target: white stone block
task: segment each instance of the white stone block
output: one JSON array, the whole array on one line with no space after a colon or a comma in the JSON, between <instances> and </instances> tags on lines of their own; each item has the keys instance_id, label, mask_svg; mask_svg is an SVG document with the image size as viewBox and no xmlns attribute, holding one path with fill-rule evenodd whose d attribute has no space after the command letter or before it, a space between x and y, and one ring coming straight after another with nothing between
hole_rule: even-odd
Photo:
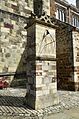
<instances>
[{"instance_id":1,"label":"white stone block","mask_svg":"<svg viewBox=\"0 0 79 119\"><path fill-rule=\"evenodd\" d=\"M14 26L16 23L16 21L12 20L11 21L11 22Z\"/></svg>"},{"instance_id":2,"label":"white stone block","mask_svg":"<svg viewBox=\"0 0 79 119\"><path fill-rule=\"evenodd\" d=\"M42 79L43 81L42 77L38 76L36 78L36 86L40 85L41 83L42 85Z\"/></svg>"},{"instance_id":3,"label":"white stone block","mask_svg":"<svg viewBox=\"0 0 79 119\"><path fill-rule=\"evenodd\" d=\"M25 31L21 31L22 35L27 35L27 32Z\"/></svg>"},{"instance_id":4,"label":"white stone block","mask_svg":"<svg viewBox=\"0 0 79 119\"><path fill-rule=\"evenodd\" d=\"M57 89L57 82L53 83L50 83L49 86L50 89Z\"/></svg>"},{"instance_id":5,"label":"white stone block","mask_svg":"<svg viewBox=\"0 0 79 119\"><path fill-rule=\"evenodd\" d=\"M43 90L43 95L47 95L51 92L49 90Z\"/></svg>"},{"instance_id":6,"label":"white stone block","mask_svg":"<svg viewBox=\"0 0 79 119\"><path fill-rule=\"evenodd\" d=\"M36 96L39 97L37 96L42 96L43 94L43 92L41 91L36 91Z\"/></svg>"},{"instance_id":7,"label":"white stone block","mask_svg":"<svg viewBox=\"0 0 79 119\"><path fill-rule=\"evenodd\" d=\"M1 27L1 32L4 32L9 33L10 31L10 29L8 28Z\"/></svg>"},{"instance_id":8,"label":"white stone block","mask_svg":"<svg viewBox=\"0 0 79 119\"><path fill-rule=\"evenodd\" d=\"M16 6L17 6L17 2L16 2L9 0L8 1L8 3L12 4Z\"/></svg>"},{"instance_id":9,"label":"white stone block","mask_svg":"<svg viewBox=\"0 0 79 119\"><path fill-rule=\"evenodd\" d=\"M12 13L13 13L13 9L11 8L7 8L8 11Z\"/></svg>"}]
</instances>

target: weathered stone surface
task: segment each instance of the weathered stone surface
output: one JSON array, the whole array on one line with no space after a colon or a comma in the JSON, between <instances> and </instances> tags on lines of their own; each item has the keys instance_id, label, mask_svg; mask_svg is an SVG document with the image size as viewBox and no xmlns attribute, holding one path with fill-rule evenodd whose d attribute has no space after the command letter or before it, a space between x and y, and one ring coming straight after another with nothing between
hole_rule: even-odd
<instances>
[{"instance_id":1,"label":"weathered stone surface","mask_svg":"<svg viewBox=\"0 0 79 119\"><path fill-rule=\"evenodd\" d=\"M79 90L79 32L75 31L72 32L73 38L73 52L74 56L73 54L74 64L74 78L75 90Z\"/></svg>"},{"instance_id":2,"label":"weathered stone surface","mask_svg":"<svg viewBox=\"0 0 79 119\"><path fill-rule=\"evenodd\" d=\"M69 110L73 109L75 110L75 114L76 112L75 108L79 108L79 92L77 91L78 92L68 91L58 91L59 99L60 99L60 103L57 105L51 106L37 110L33 110L32 108L25 107L24 103L26 91L26 89L12 88L8 88L5 90L0 90L0 97L1 95L0 100L0 119L23 119L21 118L26 119L42 119L40 118L48 119L49 116L49 118L50 119L52 119L54 116L62 113L63 115L64 111L67 111L68 110L71 115L73 115L73 111L71 114ZM63 117L69 119L71 118L67 118L67 115L64 116L66 117ZM56 119L58 118L59 119L59 116L55 116L57 117ZM57 96L55 95L54 95L55 97ZM60 119L62 116L61 114L61 116ZM51 117L52 115L52 118L50 118ZM44 98L45 100L45 97ZM78 113L78 110L77 111Z\"/></svg>"},{"instance_id":3,"label":"weathered stone surface","mask_svg":"<svg viewBox=\"0 0 79 119\"><path fill-rule=\"evenodd\" d=\"M79 90L79 86L77 85L79 85L78 81L79 83L78 78L79 78L78 76L78 72L79 62L78 58L79 42L79 31L70 26L66 24L62 24L62 26L60 25L60 21L59 23L56 23L61 27L57 30L56 35L56 40L57 44L56 42L57 47L56 45L57 49L56 51L57 55L57 73L58 83L58 87L59 89L72 90Z\"/></svg>"},{"instance_id":4,"label":"weathered stone surface","mask_svg":"<svg viewBox=\"0 0 79 119\"><path fill-rule=\"evenodd\" d=\"M25 0L17 0L19 1L15 0L14 1L12 0L7 0L5 1L1 0L0 8L7 11L14 13L21 14L19 15L27 16L28 13L30 13L30 11L33 11L33 0L27 0L29 1Z\"/></svg>"},{"instance_id":5,"label":"weathered stone surface","mask_svg":"<svg viewBox=\"0 0 79 119\"><path fill-rule=\"evenodd\" d=\"M0 49L1 47L0 52L0 73L16 72L22 73L26 71L25 62L26 64L25 59L25 53L24 53L26 48L26 42L27 44L26 37L27 33L24 29L24 25L26 24L26 19L21 17L15 16L17 15L11 14L11 15L5 12L0 11L1 17L1 19L4 19L1 21L0 32L1 30L0 43ZM19 76L19 78L16 78L16 76L10 76L6 78L9 83L11 83L12 80L12 85L19 85L19 84L23 79L25 80L26 78ZM20 79L19 82L15 80L16 79ZM5 69L6 67L7 69L7 70ZM15 3L14 1L13 3ZM23 45L24 43L25 45Z\"/></svg>"},{"instance_id":6,"label":"weathered stone surface","mask_svg":"<svg viewBox=\"0 0 79 119\"><path fill-rule=\"evenodd\" d=\"M56 84L57 80L56 62L56 44L55 33L55 29L51 26L50 28L47 24L46 26L43 24L44 22L41 23L39 20L40 23L34 21L32 25L31 24L30 28L28 24L27 31L27 36L30 36L27 39L27 50L28 48L27 57L27 69L28 67L27 74L29 75L28 77L27 88L27 92L26 96L27 104L33 108L36 109L44 108L49 106L54 105L58 103L57 86ZM48 31L48 35L47 33ZM35 66L32 66L33 65Z\"/></svg>"},{"instance_id":7,"label":"weathered stone surface","mask_svg":"<svg viewBox=\"0 0 79 119\"><path fill-rule=\"evenodd\" d=\"M60 89L71 90L75 90L74 83L74 73L73 68L74 70L73 65L74 67L73 60L73 43L72 32L71 27L70 27L65 24L63 25L62 23L62 25L63 27L62 28L59 24L60 28L61 29L58 29L56 34L57 44L57 68L58 84L58 88ZM67 26L65 27L64 25L65 25Z\"/></svg>"}]
</instances>

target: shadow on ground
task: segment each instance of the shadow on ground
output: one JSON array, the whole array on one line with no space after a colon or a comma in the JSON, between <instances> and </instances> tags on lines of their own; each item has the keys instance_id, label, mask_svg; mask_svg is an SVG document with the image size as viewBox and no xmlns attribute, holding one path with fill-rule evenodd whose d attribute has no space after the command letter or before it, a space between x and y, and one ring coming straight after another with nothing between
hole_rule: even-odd
<instances>
[{"instance_id":1,"label":"shadow on ground","mask_svg":"<svg viewBox=\"0 0 79 119\"><path fill-rule=\"evenodd\" d=\"M21 107L25 107L24 104L25 97L21 97L9 96L0 96L0 106L8 106Z\"/></svg>"}]
</instances>

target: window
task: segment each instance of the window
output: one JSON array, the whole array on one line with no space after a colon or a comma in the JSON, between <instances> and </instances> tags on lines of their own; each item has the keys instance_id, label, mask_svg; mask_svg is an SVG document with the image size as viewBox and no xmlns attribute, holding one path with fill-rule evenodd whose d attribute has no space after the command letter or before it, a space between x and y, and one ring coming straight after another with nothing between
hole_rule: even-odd
<instances>
[{"instance_id":1,"label":"window","mask_svg":"<svg viewBox=\"0 0 79 119\"><path fill-rule=\"evenodd\" d=\"M59 19L59 12L57 8L56 14L56 18Z\"/></svg>"},{"instance_id":2,"label":"window","mask_svg":"<svg viewBox=\"0 0 79 119\"><path fill-rule=\"evenodd\" d=\"M59 19L59 20L64 22L65 20L65 11L62 9L57 9L56 14L56 18Z\"/></svg>"},{"instance_id":3,"label":"window","mask_svg":"<svg viewBox=\"0 0 79 119\"><path fill-rule=\"evenodd\" d=\"M79 20L78 16L74 15L72 17L72 25L78 28L79 28Z\"/></svg>"}]
</instances>

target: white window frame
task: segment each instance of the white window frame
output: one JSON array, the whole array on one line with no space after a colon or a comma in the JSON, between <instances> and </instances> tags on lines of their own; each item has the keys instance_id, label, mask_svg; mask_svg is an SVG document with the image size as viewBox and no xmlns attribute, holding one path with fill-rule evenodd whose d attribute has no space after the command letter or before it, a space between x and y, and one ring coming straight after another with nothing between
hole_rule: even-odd
<instances>
[{"instance_id":1,"label":"white window frame","mask_svg":"<svg viewBox=\"0 0 79 119\"><path fill-rule=\"evenodd\" d=\"M59 9L56 10L56 19L58 19L63 22L65 22L65 14L64 10L59 8Z\"/></svg>"}]
</instances>

